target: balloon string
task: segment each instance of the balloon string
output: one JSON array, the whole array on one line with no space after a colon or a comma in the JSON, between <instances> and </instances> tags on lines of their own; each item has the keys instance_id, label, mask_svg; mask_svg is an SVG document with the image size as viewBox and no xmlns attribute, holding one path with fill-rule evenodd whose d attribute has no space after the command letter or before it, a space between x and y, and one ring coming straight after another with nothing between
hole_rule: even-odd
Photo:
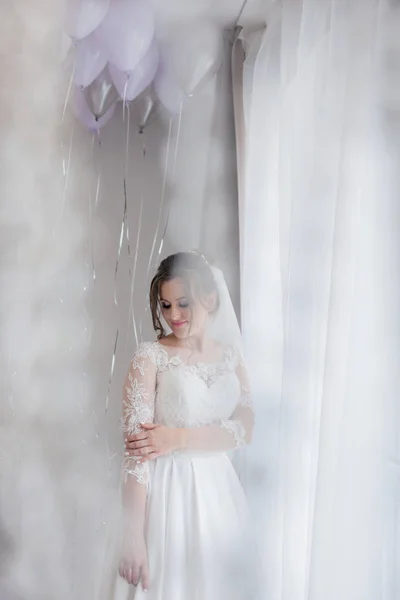
<instances>
[{"instance_id":1,"label":"balloon string","mask_svg":"<svg viewBox=\"0 0 400 600\"><path fill-rule=\"evenodd\" d=\"M97 167L97 173L98 173L96 190L95 199L95 208L97 209L100 194L101 172L101 162L100 158L101 140L100 133L101 132L97 131L98 149L99 149L97 153L98 154Z\"/></svg>"},{"instance_id":2,"label":"balloon string","mask_svg":"<svg viewBox=\"0 0 400 600\"><path fill-rule=\"evenodd\" d=\"M127 220L126 227L126 232L127 250L128 254L129 272L130 277L132 273L131 266L132 259L130 241L130 236L129 223ZM126 193L126 186L125 188L125 195Z\"/></svg>"},{"instance_id":3,"label":"balloon string","mask_svg":"<svg viewBox=\"0 0 400 600\"><path fill-rule=\"evenodd\" d=\"M127 114L128 112L125 146L124 173L123 185L124 197L124 208L122 221L121 226L119 242L117 258L115 270L114 283L114 303L118 308L117 293L117 277L119 269L121 254L125 236L125 232L127 225L127 212L128 208L127 195L127 167L129 155L129 124L130 120L129 107L127 107ZM129 238L128 241L128 252L130 255L130 249Z\"/></svg>"},{"instance_id":4,"label":"balloon string","mask_svg":"<svg viewBox=\"0 0 400 600\"><path fill-rule=\"evenodd\" d=\"M183 110L183 106L184 102L182 100L180 107L178 122L176 141L174 157L173 172L173 177L175 176L176 166L177 162L178 150L180 138L181 127Z\"/></svg>"},{"instance_id":5,"label":"balloon string","mask_svg":"<svg viewBox=\"0 0 400 600\"><path fill-rule=\"evenodd\" d=\"M95 208L97 208L100 192L101 173L99 168L97 179L97 182L95 198Z\"/></svg>"},{"instance_id":6,"label":"balloon string","mask_svg":"<svg viewBox=\"0 0 400 600\"><path fill-rule=\"evenodd\" d=\"M128 165L129 153L129 148L130 126L130 108L129 104L126 104L127 118L126 138L125 145L125 154L124 171L124 175L126 179ZM125 107L125 102L124 105Z\"/></svg>"},{"instance_id":7,"label":"balloon string","mask_svg":"<svg viewBox=\"0 0 400 600\"><path fill-rule=\"evenodd\" d=\"M178 152L180 139L182 118L183 110L183 102L182 100L180 107L178 122L176 139L173 165L172 174L172 179L174 182L175 177L177 162ZM158 260L161 254L164 242L165 237L168 227L170 215L171 205L171 201L169 204L167 214L164 228L160 244L158 255Z\"/></svg>"},{"instance_id":8,"label":"balloon string","mask_svg":"<svg viewBox=\"0 0 400 600\"><path fill-rule=\"evenodd\" d=\"M127 249L128 253L129 261L129 275L131 275L131 255L130 236L129 231L128 208L127 178L128 171L130 134L130 108L129 104L126 106L127 114L126 142L125 148L124 171L124 188L125 208L126 230Z\"/></svg>"},{"instance_id":9,"label":"balloon string","mask_svg":"<svg viewBox=\"0 0 400 600\"><path fill-rule=\"evenodd\" d=\"M71 130L69 142L68 157L66 162L64 140L62 136L61 141L61 157L62 171L64 179L64 186L61 201L61 210L58 221L55 221L52 235L50 235L47 241L50 251L51 240L56 238L58 229L60 226L64 213L68 187L71 163L72 151L75 125L75 121L72 121ZM69 93L67 93L62 119L63 120L68 102ZM72 83L73 74L72 72L69 89Z\"/></svg>"},{"instance_id":10,"label":"balloon string","mask_svg":"<svg viewBox=\"0 0 400 600\"><path fill-rule=\"evenodd\" d=\"M124 87L123 98L122 97L123 105L123 119L125 122L125 109L128 108L129 110L129 104L126 103L126 95L127 91L128 81L129 78L127 77ZM128 119L129 121L130 116L128 113Z\"/></svg>"},{"instance_id":11,"label":"balloon string","mask_svg":"<svg viewBox=\"0 0 400 600\"><path fill-rule=\"evenodd\" d=\"M234 29L239 25L239 22L243 14L245 9L248 2L248 0L244 0L241 7L238 15L233 26L233 30Z\"/></svg>"},{"instance_id":12,"label":"balloon string","mask_svg":"<svg viewBox=\"0 0 400 600\"><path fill-rule=\"evenodd\" d=\"M93 237L93 233L94 229L93 224L93 220L97 212L98 203L100 191L101 171L99 162L99 152L96 148L101 149L101 143L99 131L93 134L92 141L92 146L94 167L97 174L97 179L95 187L94 202L94 206L92 200L92 196L91 194L89 207L90 213L90 221L91 243L92 278L94 285L96 282L96 274ZM96 145L96 141L98 142Z\"/></svg>"},{"instance_id":13,"label":"balloon string","mask_svg":"<svg viewBox=\"0 0 400 600\"><path fill-rule=\"evenodd\" d=\"M165 199L165 194L167 178L168 167L170 148L171 137L172 123L172 119L170 119L169 124L169 128L167 146L162 187L160 205L157 222L156 230L153 238L153 242L151 250L147 267L145 281L147 286L150 269L152 264L155 247L157 240L158 234L160 227L161 220Z\"/></svg>"},{"instance_id":14,"label":"balloon string","mask_svg":"<svg viewBox=\"0 0 400 600\"><path fill-rule=\"evenodd\" d=\"M71 93L74 76L76 64L76 56L74 62L72 69L70 78L64 103L61 121L62 125L63 124L65 117Z\"/></svg>"},{"instance_id":15,"label":"balloon string","mask_svg":"<svg viewBox=\"0 0 400 600\"><path fill-rule=\"evenodd\" d=\"M72 151L74 135L75 124L72 122L69 144L67 164L66 162L65 164L64 147L63 143L61 143L62 160L64 181L64 187L61 202L61 210L58 223L56 223L53 232L53 240L56 236L57 230L63 218L64 214L70 172Z\"/></svg>"},{"instance_id":16,"label":"balloon string","mask_svg":"<svg viewBox=\"0 0 400 600\"><path fill-rule=\"evenodd\" d=\"M119 266L124 237L126 220L127 209L126 196L124 192L124 208L121 226L119 241L117 257L114 276L114 303L116 307L118 307L117 294L116 288L117 282L117 277L119 269ZM125 184L124 187L125 189Z\"/></svg>"},{"instance_id":17,"label":"balloon string","mask_svg":"<svg viewBox=\"0 0 400 600\"><path fill-rule=\"evenodd\" d=\"M107 415L109 404L109 400L112 382L114 372L116 355L119 333L119 329L117 329L115 340L113 353L111 362L110 373L109 377L107 394L105 406L105 414Z\"/></svg>"},{"instance_id":18,"label":"balloon string","mask_svg":"<svg viewBox=\"0 0 400 600\"><path fill-rule=\"evenodd\" d=\"M134 283L135 279L137 264L137 260L138 254L141 229L143 212L143 207L144 203L143 198L143 194L141 198L139 221L138 226L137 240L135 252L135 257L134 268L132 277L131 296L131 300L132 320L133 326L136 345L138 345L138 334L137 330L135 314L134 310L133 299Z\"/></svg>"},{"instance_id":19,"label":"balloon string","mask_svg":"<svg viewBox=\"0 0 400 600\"><path fill-rule=\"evenodd\" d=\"M132 318L132 325L135 339L136 347L139 345L139 341L136 321L133 298L137 267L142 225L144 201L144 196L143 175L145 172L145 163L146 153L145 138L142 131L141 138L143 142L142 149L142 156L143 164L140 170L141 177L140 178L140 210L138 222L134 260L131 280L130 299L130 307L128 321L128 326L127 330L129 331L129 324ZM128 343L128 336L126 339L126 346Z\"/></svg>"},{"instance_id":20,"label":"balloon string","mask_svg":"<svg viewBox=\"0 0 400 600\"><path fill-rule=\"evenodd\" d=\"M165 193L169 160L172 125L172 119L169 120L169 129L167 147L165 164L163 182L160 207L155 235L154 234L153 242L146 273L145 284L147 288L148 282L148 278L153 258L154 251L158 236L165 199ZM173 164L172 175L172 180L174 180L176 171L177 161L180 139L184 101L182 101L180 107L177 129ZM158 260L159 260L163 247L166 233L168 228L171 206L171 202L170 200L168 207L167 213L163 230L158 251ZM142 338L143 326L143 322L144 318L142 318L140 328L140 334Z\"/></svg>"},{"instance_id":21,"label":"balloon string","mask_svg":"<svg viewBox=\"0 0 400 600\"><path fill-rule=\"evenodd\" d=\"M145 278L145 286L147 289L150 270L152 264L155 247L157 240L160 227L163 210L165 199L165 192L166 188L167 178L169 159L171 140L172 124L172 118L169 121L169 127L166 153L162 187L160 203L156 228L150 253ZM143 329L144 315L141 320L140 327L140 337L143 338Z\"/></svg>"},{"instance_id":22,"label":"balloon string","mask_svg":"<svg viewBox=\"0 0 400 600\"><path fill-rule=\"evenodd\" d=\"M124 235L126 230L128 255L131 256L128 223L128 203L127 178L129 155L130 121L130 109L129 105L126 105L127 115L127 121L125 145L124 172L123 186L124 194L124 208L119 241L118 252L115 270L114 283L114 303L118 308L117 293L117 278L124 239ZM114 372L119 335L119 329L117 328L111 364L106 401L105 413L107 414L112 383ZM106 446L109 459L110 461L112 457L110 455L107 437L106 439ZM125 112L123 112L124 118L125 116ZM125 109L125 102L124 104L124 111Z\"/></svg>"},{"instance_id":23,"label":"balloon string","mask_svg":"<svg viewBox=\"0 0 400 600\"><path fill-rule=\"evenodd\" d=\"M127 122L125 146L124 173L123 185L124 195L124 208L120 234L117 258L115 269L114 282L114 303L117 308L118 306L117 293L117 277L119 269L122 247L123 247L125 230L127 230L127 240L128 254L130 257L130 246L128 224L127 215L128 217L128 205L127 182L127 175L129 155L130 117L130 110L128 105L127 108ZM106 401L105 412L107 414L112 383L114 372L119 335L119 329L117 329L114 346L111 364ZM108 443L106 438L107 451L109 455Z\"/></svg>"}]
</instances>

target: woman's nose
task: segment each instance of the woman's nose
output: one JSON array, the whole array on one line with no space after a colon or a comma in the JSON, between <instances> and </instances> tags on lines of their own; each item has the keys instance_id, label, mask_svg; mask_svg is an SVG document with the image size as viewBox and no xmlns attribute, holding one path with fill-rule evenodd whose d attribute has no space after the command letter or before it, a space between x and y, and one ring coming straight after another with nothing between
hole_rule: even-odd
<instances>
[{"instance_id":1,"label":"woman's nose","mask_svg":"<svg viewBox=\"0 0 400 600\"><path fill-rule=\"evenodd\" d=\"M171 316L173 321L175 322L179 322L180 320L180 310L178 306L174 306L172 307Z\"/></svg>"}]
</instances>

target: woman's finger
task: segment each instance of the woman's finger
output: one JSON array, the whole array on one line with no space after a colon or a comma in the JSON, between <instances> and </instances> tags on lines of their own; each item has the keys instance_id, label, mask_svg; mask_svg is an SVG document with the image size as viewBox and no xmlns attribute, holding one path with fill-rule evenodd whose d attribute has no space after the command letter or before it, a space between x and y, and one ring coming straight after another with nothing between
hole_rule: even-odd
<instances>
[{"instance_id":1,"label":"woman's finger","mask_svg":"<svg viewBox=\"0 0 400 600\"><path fill-rule=\"evenodd\" d=\"M157 452L154 450L142 458L140 460L141 463L147 462L148 461L153 460L161 456L163 456L163 453Z\"/></svg>"},{"instance_id":2,"label":"woman's finger","mask_svg":"<svg viewBox=\"0 0 400 600\"><path fill-rule=\"evenodd\" d=\"M127 581L128 583L128 566L125 564L127 563L123 563L121 567L120 572L121 577Z\"/></svg>"},{"instance_id":3,"label":"woman's finger","mask_svg":"<svg viewBox=\"0 0 400 600\"><path fill-rule=\"evenodd\" d=\"M141 584L143 591L147 591L149 588L150 582L150 578L148 564L147 560L146 559L143 563L140 574Z\"/></svg>"},{"instance_id":4,"label":"woman's finger","mask_svg":"<svg viewBox=\"0 0 400 600\"><path fill-rule=\"evenodd\" d=\"M136 442L132 442L128 443L125 445L126 449L131 450L129 449L134 449L146 447L148 445L149 441L148 439L146 439Z\"/></svg>"},{"instance_id":5,"label":"woman's finger","mask_svg":"<svg viewBox=\"0 0 400 600\"><path fill-rule=\"evenodd\" d=\"M124 441L125 441L126 445L128 443L139 441L147 438L149 434L149 432L145 431L143 431L137 434L126 436Z\"/></svg>"},{"instance_id":6,"label":"woman's finger","mask_svg":"<svg viewBox=\"0 0 400 600\"><path fill-rule=\"evenodd\" d=\"M144 429L151 430L161 427L161 425L153 423L141 423L141 427Z\"/></svg>"},{"instance_id":7,"label":"woman's finger","mask_svg":"<svg viewBox=\"0 0 400 600\"><path fill-rule=\"evenodd\" d=\"M134 565L132 569L131 581L130 582L132 585L137 586L139 582L140 576L140 568L136 565Z\"/></svg>"}]
</instances>

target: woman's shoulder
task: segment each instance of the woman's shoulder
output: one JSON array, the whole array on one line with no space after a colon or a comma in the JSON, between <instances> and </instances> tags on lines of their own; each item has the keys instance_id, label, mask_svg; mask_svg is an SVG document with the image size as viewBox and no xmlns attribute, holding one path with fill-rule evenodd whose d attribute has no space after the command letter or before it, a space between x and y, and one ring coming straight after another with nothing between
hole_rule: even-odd
<instances>
[{"instance_id":1,"label":"woman's shoulder","mask_svg":"<svg viewBox=\"0 0 400 600\"><path fill-rule=\"evenodd\" d=\"M143 361L148 361L152 363L157 366L160 364L160 359L165 353L163 348L158 341L150 341L146 342L143 342L139 344L133 355L132 362Z\"/></svg>"},{"instance_id":2,"label":"woman's shoulder","mask_svg":"<svg viewBox=\"0 0 400 600\"><path fill-rule=\"evenodd\" d=\"M135 352L140 352L145 351L157 345L159 343L156 341L146 341L144 342L140 342L137 347Z\"/></svg>"},{"instance_id":3,"label":"woman's shoulder","mask_svg":"<svg viewBox=\"0 0 400 600\"><path fill-rule=\"evenodd\" d=\"M237 368L239 366L243 364L243 357L242 350L236 345L232 344L229 344L225 345L225 352L228 359L233 368Z\"/></svg>"}]
</instances>

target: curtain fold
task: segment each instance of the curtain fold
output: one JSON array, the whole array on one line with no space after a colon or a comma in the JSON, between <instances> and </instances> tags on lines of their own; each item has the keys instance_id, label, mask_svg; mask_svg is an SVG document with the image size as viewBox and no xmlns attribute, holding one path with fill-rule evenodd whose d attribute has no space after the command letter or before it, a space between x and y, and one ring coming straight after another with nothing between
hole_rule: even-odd
<instances>
[{"instance_id":1,"label":"curtain fold","mask_svg":"<svg viewBox=\"0 0 400 600\"><path fill-rule=\"evenodd\" d=\"M389 400L398 388L393 361L397 341L391 328L395 314L391 287L398 284L398 272L387 242L388 221L395 205L396 189L391 184L383 138L379 95L382 52L391 15L391 4L377 0L276 1L261 39L240 34L246 53L244 62L233 62L233 83L237 131L241 249L241 294L243 335L254 391L258 421L251 451L251 496L257 520L263 564L265 596L269 600L375 600L383 597L383 580L388 576L385 560L385 531L393 529L388 521L388 489L384 478L388 423L393 410Z\"/></svg>"},{"instance_id":2,"label":"curtain fold","mask_svg":"<svg viewBox=\"0 0 400 600\"><path fill-rule=\"evenodd\" d=\"M243 224L245 212L244 200L245 198L244 188L245 166L245 125L243 83L243 68L245 59L245 55L241 33L241 28L236 28L232 51L231 67L232 71L232 89L234 101L235 139L236 143L237 165L238 189L238 204L239 222ZM242 230L239 230L240 255L240 272L241 270L241 264L243 253L243 239Z\"/></svg>"}]
</instances>

